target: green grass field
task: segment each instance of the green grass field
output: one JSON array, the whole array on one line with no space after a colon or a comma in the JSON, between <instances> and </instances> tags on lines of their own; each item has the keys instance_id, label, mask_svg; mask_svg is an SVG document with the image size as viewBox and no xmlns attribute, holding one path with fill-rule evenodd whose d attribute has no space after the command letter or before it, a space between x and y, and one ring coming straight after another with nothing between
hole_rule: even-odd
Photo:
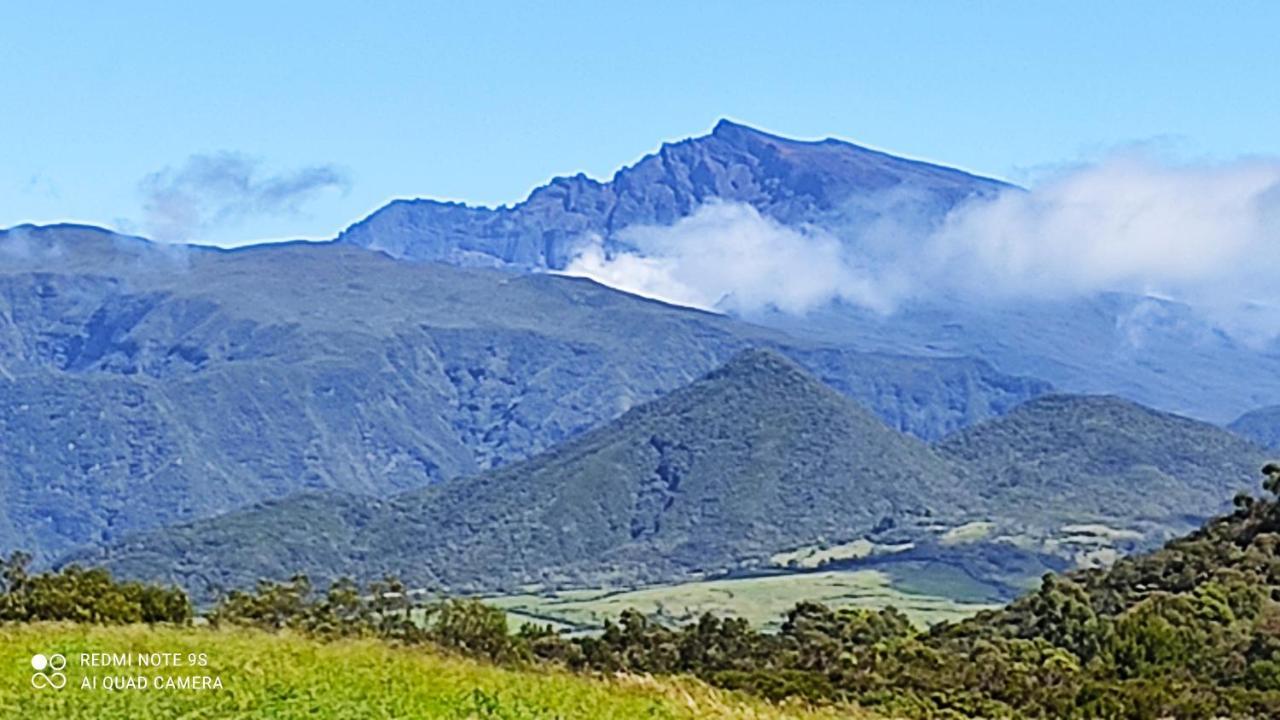
<instances>
[{"instance_id":1,"label":"green grass field","mask_svg":"<svg viewBox=\"0 0 1280 720\"><path fill-rule=\"evenodd\" d=\"M627 590L574 591L555 594L525 594L486 599L490 603L509 612L514 626L525 622L552 623L563 629L593 629L629 608L658 619L675 623L693 620L705 612L745 618L756 627L775 629L787 611L802 601L814 601L833 607L862 607L876 609L892 606L906 613L917 624L924 625L966 617L996 605L954 600L949 597L972 595L979 592L970 587L950 588L945 583L970 582L969 578L935 577L938 568L928 568L919 573L933 578L929 589L933 594L903 590L903 581L876 570L793 573L748 578L700 581Z\"/></svg>"},{"instance_id":2,"label":"green grass field","mask_svg":"<svg viewBox=\"0 0 1280 720\"><path fill-rule=\"evenodd\" d=\"M513 671L441 655L419 648L395 648L374 640L321 643L294 636L194 628L103 627L39 624L0 628L0 717L28 720L104 720L190 718L350 719L407 718L493 718L512 720L668 718L694 720L732 718L813 720L874 717L853 708L808 709L797 706L778 707L715 690L691 680L661 681L636 677L593 679L550 670ZM86 667L80 663L80 653L169 653L207 655L207 667L150 668ZM103 689L107 677L152 677L207 675L220 679L221 690ZM67 683L62 690L32 688L32 656L36 654L67 656ZM85 678L97 678L98 689L82 689Z\"/></svg>"}]
</instances>

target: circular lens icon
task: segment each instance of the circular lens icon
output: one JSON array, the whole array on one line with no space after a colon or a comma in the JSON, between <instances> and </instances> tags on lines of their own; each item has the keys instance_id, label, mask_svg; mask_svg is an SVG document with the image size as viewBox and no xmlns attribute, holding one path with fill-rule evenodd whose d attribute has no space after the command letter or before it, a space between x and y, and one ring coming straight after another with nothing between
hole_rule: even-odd
<instances>
[{"instance_id":1,"label":"circular lens icon","mask_svg":"<svg viewBox=\"0 0 1280 720\"><path fill-rule=\"evenodd\" d=\"M37 654L32 656L30 663L35 672L31 678L31 683L34 688L60 690L67 684L67 675L62 672L68 665L65 656L58 654L47 656L43 654Z\"/></svg>"}]
</instances>

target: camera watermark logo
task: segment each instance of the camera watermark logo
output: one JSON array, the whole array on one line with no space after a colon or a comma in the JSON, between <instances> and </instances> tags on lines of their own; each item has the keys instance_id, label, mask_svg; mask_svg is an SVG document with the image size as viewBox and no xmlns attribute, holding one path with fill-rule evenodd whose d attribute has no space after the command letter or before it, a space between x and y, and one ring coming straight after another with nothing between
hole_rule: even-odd
<instances>
[{"instance_id":1,"label":"camera watermark logo","mask_svg":"<svg viewBox=\"0 0 1280 720\"><path fill-rule=\"evenodd\" d=\"M60 654L54 654L47 656L43 654L36 654L31 659L31 666L36 671L31 678L32 686L37 689L49 689L60 690L64 688L67 682L67 676L63 671L67 664L66 658Z\"/></svg>"}]
</instances>

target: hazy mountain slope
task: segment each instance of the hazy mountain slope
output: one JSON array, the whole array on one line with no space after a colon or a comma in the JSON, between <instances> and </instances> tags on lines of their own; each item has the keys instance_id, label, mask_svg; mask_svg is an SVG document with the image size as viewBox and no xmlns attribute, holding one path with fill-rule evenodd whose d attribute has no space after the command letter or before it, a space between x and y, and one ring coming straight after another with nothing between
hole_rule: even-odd
<instances>
[{"instance_id":1,"label":"hazy mountain slope","mask_svg":"<svg viewBox=\"0 0 1280 720\"><path fill-rule=\"evenodd\" d=\"M610 181L602 183L582 175L556 178L533 191L525 201L509 207L489 208L426 200L397 200L344 231L338 241L382 250L396 257L447 262L460 265L509 266L522 269L563 269L584 237L595 235L614 247L616 231L635 225L669 225L711 199L748 203L765 215L787 224L816 223L828 226L867 223L890 211L901 221L927 228L961 200L1009 187L1002 183L944 167L908 160L833 139L814 142L790 140L724 120L708 135L662 145L658 152L618 171Z\"/></svg>"},{"instance_id":2,"label":"hazy mountain slope","mask_svg":"<svg viewBox=\"0 0 1280 720\"><path fill-rule=\"evenodd\" d=\"M1085 298L1054 300L1023 299L1005 303L979 303L957 298L907 303L888 316L837 303L814 311L802 318L775 312L749 315L746 319L794 334L834 342L847 341L864 350L919 354L935 353L985 358L1006 372L1044 378L1061 390L1076 393L1117 394L1144 405L1224 424L1245 410L1280 400L1280 353L1259 351L1220 331L1184 303L1115 292Z\"/></svg>"},{"instance_id":3,"label":"hazy mountain slope","mask_svg":"<svg viewBox=\"0 0 1280 720\"><path fill-rule=\"evenodd\" d=\"M1229 429L1257 443L1273 450L1280 451L1280 405L1262 408L1246 413L1230 424Z\"/></svg>"},{"instance_id":4,"label":"hazy mountain slope","mask_svg":"<svg viewBox=\"0 0 1280 720\"><path fill-rule=\"evenodd\" d=\"M396 262L380 254L344 245L303 243L228 251L158 246L89 227L17 228L0 235L0 420L6 441L0 451L0 490L8 500L0 526L0 551L18 547L55 553L85 542L108 541L123 532L189 519L305 489L384 494L522 459L692 380L747 346L778 347L897 426L929 438L1000 412L1047 388L1044 383L1000 375L981 362L851 352L829 343L801 341L727 318L643 300L582 280Z\"/></svg>"},{"instance_id":5,"label":"hazy mountain slope","mask_svg":"<svg viewBox=\"0 0 1280 720\"><path fill-rule=\"evenodd\" d=\"M700 380L523 463L368 504L341 497L331 504L308 496L127 540L109 549L102 561L124 574L178 579L200 592L303 570L322 580L346 573L368 578L395 572L416 586L469 590L564 584L636 583L762 565L778 550L829 540L840 542L860 537L878 526L959 518L968 503L946 466L924 443L886 428L878 419L771 351L748 351Z\"/></svg>"},{"instance_id":6,"label":"hazy mountain slope","mask_svg":"<svg viewBox=\"0 0 1280 720\"><path fill-rule=\"evenodd\" d=\"M1155 535L1193 526L1228 507L1235 493L1253 488L1257 471L1265 460L1265 450L1213 425L1150 409L1115 397L1051 395L1029 401L1005 416L958 432L935 445L937 451L964 469L989 507L1007 508L1010 519L1049 526L1096 522Z\"/></svg>"}]
</instances>

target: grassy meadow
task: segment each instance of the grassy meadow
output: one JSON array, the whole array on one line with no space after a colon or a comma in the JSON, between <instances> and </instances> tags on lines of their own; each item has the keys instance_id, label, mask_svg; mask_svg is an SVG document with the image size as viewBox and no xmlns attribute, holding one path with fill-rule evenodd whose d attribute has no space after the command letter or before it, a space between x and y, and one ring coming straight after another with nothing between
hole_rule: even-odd
<instances>
[{"instance_id":1,"label":"grassy meadow","mask_svg":"<svg viewBox=\"0 0 1280 720\"><path fill-rule=\"evenodd\" d=\"M960 619L997 606L991 603L951 599L981 591L958 586L962 580L949 576L946 588L936 582L928 589L937 594L910 591L910 583L877 570L783 573L756 577L687 582L634 589L606 590L577 590L558 593L515 595L486 599L487 603L507 610L514 628L525 622L549 623L562 630L584 630L598 628L608 619L615 619L628 608L665 622L680 623L695 620L704 613L744 618L757 628L776 629L790 609L802 601L818 602L833 608L852 607L879 609L892 606L903 612L918 626Z\"/></svg>"},{"instance_id":2,"label":"grassy meadow","mask_svg":"<svg viewBox=\"0 0 1280 720\"><path fill-rule=\"evenodd\" d=\"M813 720L874 717L852 708L807 709L801 706L777 706L707 687L699 682L630 676L595 679L544 669L516 671L438 654L419 648L399 648L374 640L323 643L285 634L193 628L106 627L54 624L0 627L0 717L30 720L118 720L140 718L269 718L276 720L331 718L495 718L511 720L671 718L693 720L732 718ZM221 690L81 689L84 677L137 676L210 675L221 679ZM141 653L206 654L208 666L165 669L82 667L79 653ZM66 655L68 683L61 691L31 688L31 657L37 653Z\"/></svg>"}]
</instances>

